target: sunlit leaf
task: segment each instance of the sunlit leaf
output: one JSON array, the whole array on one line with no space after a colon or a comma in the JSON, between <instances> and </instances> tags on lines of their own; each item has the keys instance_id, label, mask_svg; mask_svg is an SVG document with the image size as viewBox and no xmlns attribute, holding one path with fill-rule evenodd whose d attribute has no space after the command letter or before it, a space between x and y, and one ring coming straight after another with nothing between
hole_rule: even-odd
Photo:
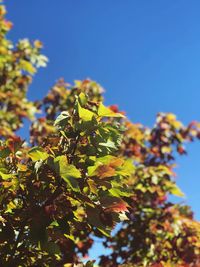
<instances>
[{"instance_id":1,"label":"sunlit leaf","mask_svg":"<svg viewBox=\"0 0 200 267\"><path fill-rule=\"evenodd\" d=\"M73 190L78 192L80 190L79 187L78 183L76 180L77 178L81 178L81 174L79 170L73 165L72 164L68 164L67 158L64 156L60 156L54 159L53 167L54 167L56 172L64 179L71 188Z\"/></svg>"},{"instance_id":2,"label":"sunlit leaf","mask_svg":"<svg viewBox=\"0 0 200 267\"><path fill-rule=\"evenodd\" d=\"M84 121L88 121L92 120L93 116L95 116L95 114L91 111L87 109L81 107L81 106L78 102L78 113L80 118Z\"/></svg>"},{"instance_id":3,"label":"sunlit leaf","mask_svg":"<svg viewBox=\"0 0 200 267\"><path fill-rule=\"evenodd\" d=\"M44 160L46 160L49 156L47 152L42 148L40 147L34 147L28 151L28 154L33 161Z\"/></svg>"},{"instance_id":4,"label":"sunlit leaf","mask_svg":"<svg viewBox=\"0 0 200 267\"><path fill-rule=\"evenodd\" d=\"M102 117L112 117L125 118L123 117L125 116L120 113L116 113L114 112L110 109L106 107L101 103L100 104L98 110L98 115Z\"/></svg>"}]
</instances>

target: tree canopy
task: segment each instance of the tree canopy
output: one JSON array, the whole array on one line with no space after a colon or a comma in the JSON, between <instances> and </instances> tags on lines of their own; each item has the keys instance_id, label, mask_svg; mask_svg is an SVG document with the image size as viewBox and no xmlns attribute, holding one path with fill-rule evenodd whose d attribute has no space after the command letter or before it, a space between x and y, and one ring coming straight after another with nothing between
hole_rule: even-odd
<instances>
[{"instance_id":1,"label":"tree canopy","mask_svg":"<svg viewBox=\"0 0 200 267\"><path fill-rule=\"evenodd\" d=\"M200 223L194 220L190 207L180 204L172 204L169 199L169 195L183 196L181 189L177 186L174 172L175 156L186 154L184 144L200 138L200 123L192 122L186 127L171 113L159 113L152 128L130 122L115 104L108 107L104 105L103 88L97 83L88 79L81 81L75 81L74 85L70 85L63 80L57 82L42 100L34 102L27 100L27 92L33 76L39 67L45 67L48 60L41 52L42 44L38 39L32 43L25 39L14 44L6 37L13 24L5 19L5 7L1 3L0 8L0 204L0 266L81 266L92 267L94 262L81 263L94 243L94 237L100 237L106 248L112 248L112 252L109 256L102 255L98 265L103 267L128 266L148 266L152 267L183 266L200 266ZM16 133L23 126L25 118L31 120L29 139L25 140ZM119 229L115 235L110 234L117 224Z\"/></svg>"}]
</instances>

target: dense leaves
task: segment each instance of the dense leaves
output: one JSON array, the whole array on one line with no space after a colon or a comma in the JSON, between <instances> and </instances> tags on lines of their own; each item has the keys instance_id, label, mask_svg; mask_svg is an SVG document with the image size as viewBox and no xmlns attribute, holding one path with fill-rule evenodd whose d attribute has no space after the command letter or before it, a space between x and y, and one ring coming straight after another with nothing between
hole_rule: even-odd
<instances>
[{"instance_id":1,"label":"dense leaves","mask_svg":"<svg viewBox=\"0 0 200 267\"><path fill-rule=\"evenodd\" d=\"M5 12L5 8L1 4L0 9L0 109L0 125L1 123L0 135L1 137L8 136L13 136L13 132L22 126L22 119L25 118L33 119L36 111L37 113L37 106L31 102L27 100L26 95L28 86L31 82L33 74L37 71L37 68L41 67L46 65L47 58L39 53L42 46L41 41L36 41L32 44L26 39L20 41L14 46L6 37L6 33L12 28L12 23L4 19Z\"/></svg>"},{"instance_id":2,"label":"dense leaves","mask_svg":"<svg viewBox=\"0 0 200 267\"><path fill-rule=\"evenodd\" d=\"M158 114L154 127L150 129L138 124L132 124L115 105L107 107L103 104L103 90L99 84L90 80L78 81L72 86L60 79L43 100L34 103L27 100L26 94L33 75L38 67L45 66L47 59L39 53L42 46L38 40L33 45L26 39L14 46L5 38L12 24L4 19L5 9L1 4L0 11L0 129L0 266L80 266L93 267L93 262L88 261L85 265L81 263L83 257L86 257L96 237L102 238L105 246L114 249L109 256L102 255L99 265L117 267L124 263L131 266L198 266L200 262L200 224L193 219L191 210L186 206L171 203L167 198L171 194L181 197L183 194L176 184L174 169L174 157L178 154L185 154L184 143L200 137L200 124L194 121L185 128L173 114ZM31 118L30 140L23 140L16 135L16 130L23 126L23 118ZM119 222L118 231L113 237L111 232ZM33 116L37 112L41 113L37 119Z\"/></svg>"},{"instance_id":3,"label":"dense leaves","mask_svg":"<svg viewBox=\"0 0 200 267\"><path fill-rule=\"evenodd\" d=\"M181 197L183 194L176 184L174 169L174 155L185 153L184 143L190 141L199 136L199 123L193 121L186 128L179 122L173 114L158 114L157 120L155 125L151 130L138 125L134 125L128 122L126 131L124 136L121 153L125 156L134 160L135 164L135 172L129 183L132 188L133 196L130 197L128 220L122 224L121 228L112 238L108 238L104 243L106 247L112 247L113 252L110 256L101 256L101 266L119 266L120 263L130 263L131 266L199 266L200 262L200 244L199 239L200 227L199 222L194 221L189 207L183 205L173 204L168 200L169 195L171 194Z\"/></svg>"}]
</instances>

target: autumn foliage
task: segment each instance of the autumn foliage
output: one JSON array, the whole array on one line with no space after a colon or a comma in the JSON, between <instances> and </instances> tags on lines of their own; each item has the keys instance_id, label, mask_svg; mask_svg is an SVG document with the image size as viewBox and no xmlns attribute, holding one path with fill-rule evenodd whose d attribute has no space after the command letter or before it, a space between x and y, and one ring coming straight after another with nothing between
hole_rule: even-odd
<instances>
[{"instance_id":1,"label":"autumn foliage","mask_svg":"<svg viewBox=\"0 0 200 267\"><path fill-rule=\"evenodd\" d=\"M184 127L172 113L159 113L152 129L130 122L115 104L107 108L103 103L103 88L92 80L76 81L73 87L60 79L41 101L32 102L27 99L27 90L37 69L46 65L48 59L41 54L42 43L38 41L31 43L26 39L14 45L5 36L13 25L5 19L5 7L0 4L0 256L0 266L85 266L90 267L96 264L91 261L81 263L94 243L95 236L101 238L105 247L113 248L109 256L101 255L99 266L107 267L124 266L149 266L153 267L182 266L200 266L200 224L193 219L193 214L188 206L170 203L169 195L184 196L176 184L174 169L176 155L186 153L184 144L200 138L200 124L195 121ZM17 135L16 131L23 127L24 119L31 119L29 139L25 140ZM112 236L111 232L117 225L119 230Z\"/></svg>"}]
</instances>

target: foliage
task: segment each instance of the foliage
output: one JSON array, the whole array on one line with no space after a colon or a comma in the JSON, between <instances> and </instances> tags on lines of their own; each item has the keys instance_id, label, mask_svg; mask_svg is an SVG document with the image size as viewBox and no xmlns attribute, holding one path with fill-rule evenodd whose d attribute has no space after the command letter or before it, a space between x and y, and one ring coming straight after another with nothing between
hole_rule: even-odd
<instances>
[{"instance_id":1,"label":"foliage","mask_svg":"<svg viewBox=\"0 0 200 267\"><path fill-rule=\"evenodd\" d=\"M186 128L179 122L173 114L158 114L156 125L151 129L146 129L138 125L136 126L129 123L125 135L122 146L122 151L123 155L133 159L135 163L135 172L129 184L132 188L133 195L130 199L129 204L131 208L127 215L129 220L123 223L122 227L114 237L108 238L104 244L107 247L112 247L113 253L107 257L102 255L101 260L102 266L118 266L119 260L124 263L133 262L135 266L174 266L189 266L190 263L195 264L191 266L198 266L200 258L200 241L199 243L200 232L199 223L193 220L192 213L188 207L179 204L175 205L168 201L168 196L172 194L180 197L184 195L175 183L174 162L174 154L178 153L182 154L186 153L182 143L189 141L193 141L194 138L199 137L199 123L193 121Z\"/></svg>"},{"instance_id":2,"label":"foliage","mask_svg":"<svg viewBox=\"0 0 200 267\"><path fill-rule=\"evenodd\" d=\"M139 124L132 124L115 105L107 107L103 104L103 90L99 84L90 80L76 81L73 87L60 79L42 101L33 103L27 100L26 94L33 75L38 67L45 66L47 58L39 53L43 45L37 40L33 45L27 40L22 40L15 46L5 37L12 24L4 19L5 9L1 4L0 9L0 131L0 257L0 266L83 266L81 259L86 256L94 241L95 236L103 239L105 247L111 247L114 251L108 256L101 256L100 266L119 266L125 264L136 266L198 266L200 251L200 225L193 218L189 207L170 203L167 197L171 194L180 196L184 195L175 183L174 164L174 157L177 153L185 154L184 144L200 136L200 125L195 121L184 127L173 114L158 114L156 123L152 129L146 128ZM23 118L31 118L30 140L24 141L15 133L23 124ZM112 238L111 232L120 221L122 226ZM93 266L93 262L86 262L85 267ZM41 116L35 118L35 112L40 112Z\"/></svg>"},{"instance_id":3,"label":"foliage","mask_svg":"<svg viewBox=\"0 0 200 267\"><path fill-rule=\"evenodd\" d=\"M37 106L33 103L27 100L26 95L28 86L32 80L32 76L36 71L38 67L46 65L47 58L39 53L42 46L41 42L35 41L33 45L26 39L20 41L14 46L6 37L6 33L12 28L12 23L4 19L5 12L5 8L1 4L0 11L0 71L1 75L0 80L0 109L1 107L0 116L0 125L1 123L0 136L2 137L9 136L13 136L13 132L20 128L22 125L22 119L25 118L33 119L34 115L37 110Z\"/></svg>"}]
</instances>

